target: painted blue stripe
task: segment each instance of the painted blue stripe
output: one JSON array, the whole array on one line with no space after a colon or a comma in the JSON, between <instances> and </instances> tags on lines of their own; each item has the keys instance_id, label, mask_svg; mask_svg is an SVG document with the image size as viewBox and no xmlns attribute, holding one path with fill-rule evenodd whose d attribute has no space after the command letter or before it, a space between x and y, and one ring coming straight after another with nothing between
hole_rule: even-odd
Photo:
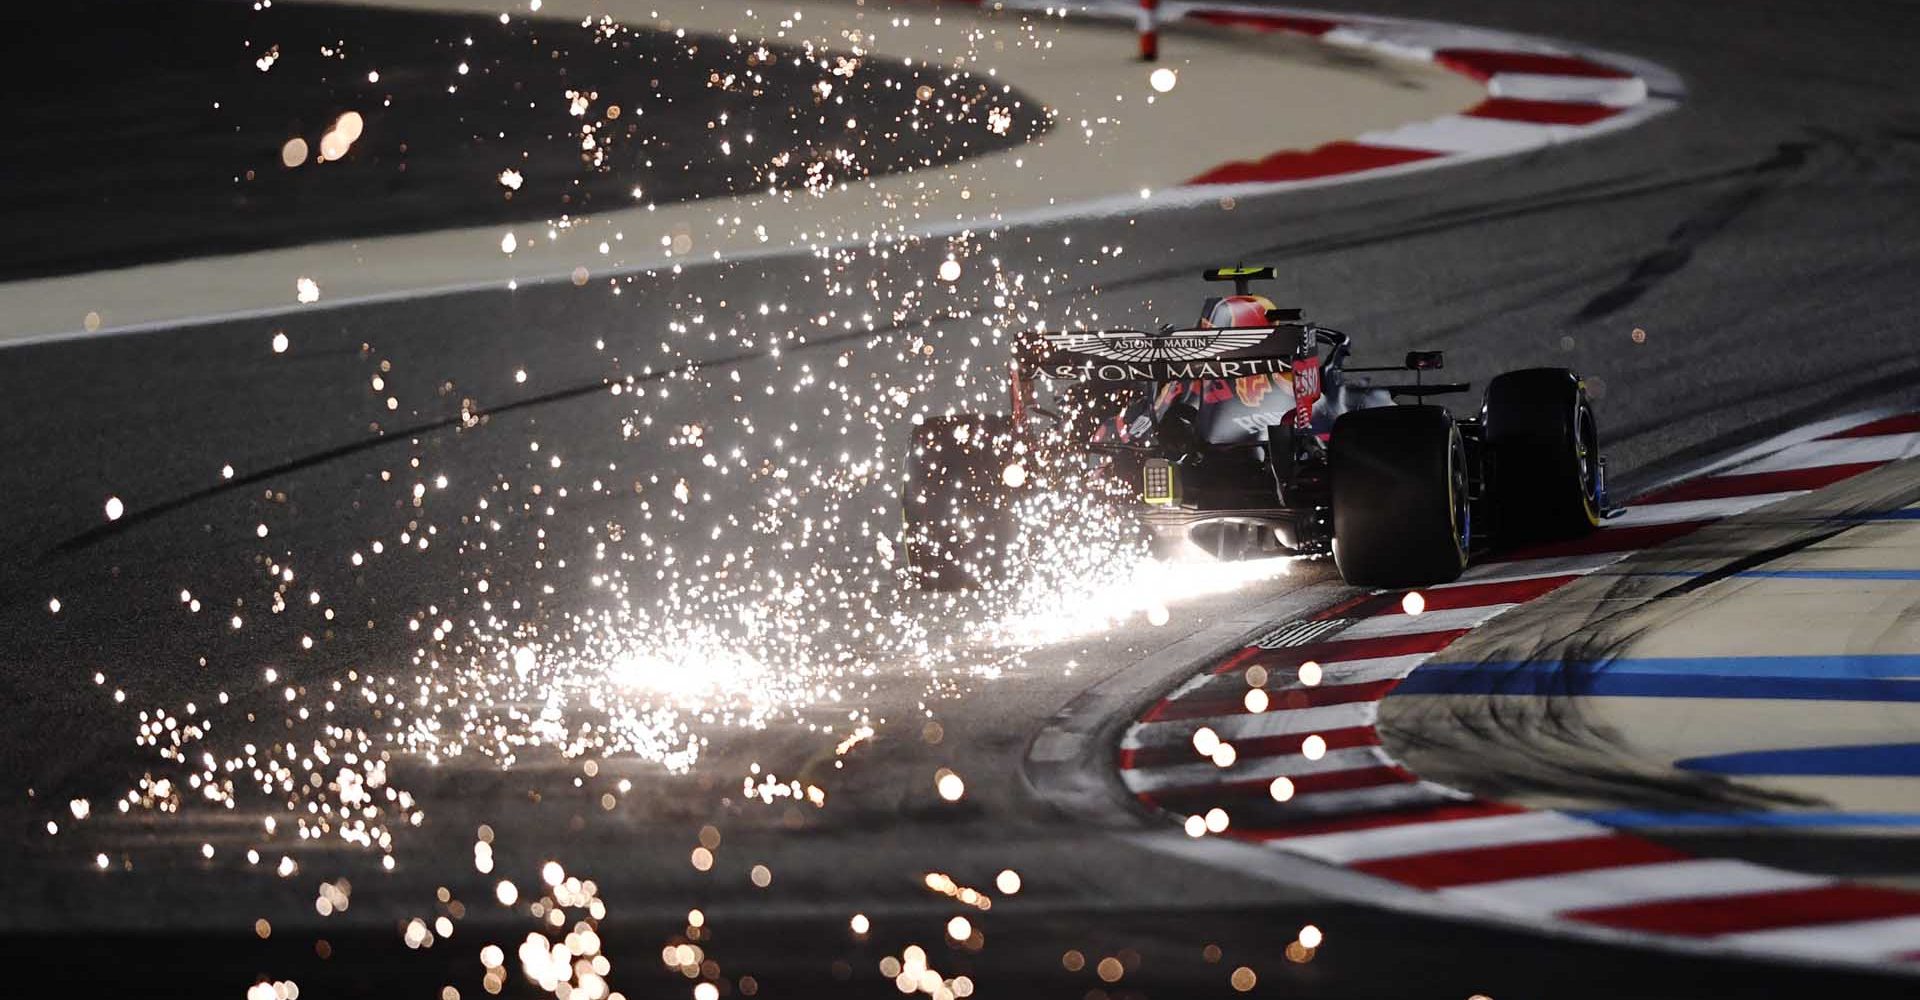
<instances>
[{"instance_id":1,"label":"painted blue stripe","mask_svg":"<svg viewBox=\"0 0 1920 1000\"><path fill-rule=\"evenodd\" d=\"M1608 661L1510 661L1486 663L1424 663L1396 688L1393 695L1481 695L1663 697L1892 701L1920 701L1920 654L1776 657L1708 657L1623 659Z\"/></svg>"},{"instance_id":2,"label":"painted blue stripe","mask_svg":"<svg viewBox=\"0 0 1920 1000\"><path fill-rule=\"evenodd\" d=\"M1612 827L1633 828L1774 828L1876 826L1920 827L1920 813L1774 812L1695 813L1643 810L1598 810L1594 811L1566 811L1570 815Z\"/></svg>"},{"instance_id":3,"label":"painted blue stripe","mask_svg":"<svg viewBox=\"0 0 1920 1000\"><path fill-rule=\"evenodd\" d=\"M1865 520L1920 520L1920 508L1909 507L1897 510L1861 516L1856 519Z\"/></svg>"},{"instance_id":4,"label":"painted blue stripe","mask_svg":"<svg viewBox=\"0 0 1920 1000\"><path fill-rule=\"evenodd\" d=\"M1685 770L1731 775L1871 776L1882 777L1901 777L1920 776L1920 743L1836 746L1750 751L1692 757L1676 761L1675 766Z\"/></svg>"}]
</instances>

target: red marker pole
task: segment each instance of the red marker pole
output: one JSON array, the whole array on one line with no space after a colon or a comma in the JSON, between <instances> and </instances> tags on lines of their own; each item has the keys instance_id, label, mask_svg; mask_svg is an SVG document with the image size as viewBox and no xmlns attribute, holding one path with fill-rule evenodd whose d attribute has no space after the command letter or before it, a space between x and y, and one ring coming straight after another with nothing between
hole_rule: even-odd
<instances>
[{"instance_id":1,"label":"red marker pole","mask_svg":"<svg viewBox=\"0 0 1920 1000\"><path fill-rule=\"evenodd\" d=\"M1158 10L1159 0L1140 0L1140 10L1138 16L1138 26L1140 41L1140 59L1144 62L1155 62L1158 58Z\"/></svg>"}]
</instances>

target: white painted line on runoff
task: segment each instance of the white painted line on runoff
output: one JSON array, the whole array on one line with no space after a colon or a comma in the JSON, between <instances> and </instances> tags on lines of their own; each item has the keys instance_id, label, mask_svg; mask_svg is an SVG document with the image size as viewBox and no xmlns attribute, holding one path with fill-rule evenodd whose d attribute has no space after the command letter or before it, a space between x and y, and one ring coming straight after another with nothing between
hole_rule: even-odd
<instances>
[{"instance_id":1,"label":"white painted line on runoff","mask_svg":"<svg viewBox=\"0 0 1920 1000\"><path fill-rule=\"evenodd\" d=\"M1235 780L1267 780L1281 776L1292 777L1377 767L1391 762L1374 746L1329 751L1320 761L1309 760L1298 753L1244 758L1231 770ZM1153 793L1175 788L1201 787L1218 780L1221 769L1208 760L1201 759L1196 763L1121 770L1123 783L1135 793Z\"/></svg>"},{"instance_id":2,"label":"white painted line on runoff","mask_svg":"<svg viewBox=\"0 0 1920 1000\"><path fill-rule=\"evenodd\" d=\"M1609 520L1608 524L1616 527L1677 523L1715 519L1731 516L1804 494L1810 491L1798 490L1764 494L1640 505L1631 507L1618 516Z\"/></svg>"},{"instance_id":3,"label":"white painted line on runoff","mask_svg":"<svg viewBox=\"0 0 1920 1000\"><path fill-rule=\"evenodd\" d=\"M1851 958L1858 960L1873 960L1887 955L1920 953L1920 915L1884 919L1792 927L1718 936L1718 942L1761 953L1788 952L1819 959Z\"/></svg>"},{"instance_id":4,"label":"white painted line on runoff","mask_svg":"<svg viewBox=\"0 0 1920 1000\"><path fill-rule=\"evenodd\" d=\"M1355 831L1284 838L1273 845L1297 853L1308 854L1337 865L1483 847L1537 843L1593 837L1611 832L1604 826L1550 812L1521 812L1495 816L1430 823L1398 825Z\"/></svg>"},{"instance_id":5,"label":"white painted line on runoff","mask_svg":"<svg viewBox=\"0 0 1920 1000\"><path fill-rule=\"evenodd\" d=\"M1920 455L1920 432L1869 437L1812 441L1787 447L1758 460L1726 470L1726 475L1744 475L1757 473L1787 471L1838 465L1891 461Z\"/></svg>"},{"instance_id":6,"label":"white painted line on runoff","mask_svg":"<svg viewBox=\"0 0 1920 1000\"><path fill-rule=\"evenodd\" d=\"M1429 654L1413 654L1409 655L1337 661L1319 664L1323 672L1322 686L1354 684L1403 678L1419 664L1429 658ZM1289 690L1303 687L1296 682L1288 685Z\"/></svg>"},{"instance_id":7,"label":"white painted line on runoff","mask_svg":"<svg viewBox=\"0 0 1920 1000\"><path fill-rule=\"evenodd\" d=\"M1625 79L1608 79L1520 73L1498 73L1488 80L1488 89L1493 96L1521 100L1598 104L1616 108L1633 107L1649 100L1649 89L1645 80L1637 77Z\"/></svg>"},{"instance_id":8,"label":"white painted line on runoff","mask_svg":"<svg viewBox=\"0 0 1920 1000\"><path fill-rule=\"evenodd\" d=\"M1426 634L1474 627L1517 605L1511 604L1494 604L1475 607L1455 608L1425 612L1415 615L1401 611L1362 619L1337 636L1342 639L1353 639Z\"/></svg>"},{"instance_id":9,"label":"white painted line on runoff","mask_svg":"<svg viewBox=\"0 0 1920 1000\"><path fill-rule=\"evenodd\" d=\"M1547 577L1584 575L1621 561L1629 553L1623 552L1603 552L1598 553L1548 557L1507 562L1498 562L1472 566L1455 582L1426 589L1430 591L1481 584L1517 581Z\"/></svg>"},{"instance_id":10,"label":"white painted line on runoff","mask_svg":"<svg viewBox=\"0 0 1920 1000\"><path fill-rule=\"evenodd\" d=\"M1809 888L1829 884L1828 879L1726 859L1689 859L1659 863L1603 868L1545 876L1479 883L1440 890L1443 895L1456 901L1512 913L1547 915L1562 912L1700 897Z\"/></svg>"},{"instance_id":11,"label":"white painted line on runoff","mask_svg":"<svg viewBox=\"0 0 1920 1000\"><path fill-rule=\"evenodd\" d=\"M1464 801L1467 797L1463 793L1431 782L1417 781L1350 790L1323 792L1296 797L1287 804L1301 817L1342 816L1358 812L1382 811L1444 805ZM1290 840L1280 839L1269 842L1269 847L1289 851Z\"/></svg>"},{"instance_id":12,"label":"white painted line on runoff","mask_svg":"<svg viewBox=\"0 0 1920 1000\"><path fill-rule=\"evenodd\" d=\"M1190 741L1194 729L1201 725L1210 725L1220 737L1229 741L1265 737L1317 732L1372 724L1376 719L1377 703L1366 701L1315 707L1291 712L1272 712L1217 717L1213 719L1181 719L1143 723L1129 730L1121 745L1125 749L1176 745Z\"/></svg>"},{"instance_id":13,"label":"white painted line on runoff","mask_svg":"<svg viewBox=\"0 0 1920 1000\"><path fill-rule=\"evenodd\" d=\"M1451 154L1501 155L1548 146L1572 137L1573 132L1560 133L1554 130L1560 127L1463 115L1449 115L1426 122L1409 124L1392 129L1363 133L1357 141L1370 145L1441 152Z\"/></svg>"}]
</instances>

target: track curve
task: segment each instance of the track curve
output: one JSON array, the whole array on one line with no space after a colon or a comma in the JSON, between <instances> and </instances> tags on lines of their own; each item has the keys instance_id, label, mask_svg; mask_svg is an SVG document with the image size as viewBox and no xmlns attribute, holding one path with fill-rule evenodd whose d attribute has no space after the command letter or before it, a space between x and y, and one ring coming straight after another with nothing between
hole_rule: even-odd
<instances>
[{"instance_id":1,"label":"track curve","mask_svg":"<svg viewBox=\"0 0 1920 1000\"><path fill-rule=\"evenodd\" d=\"M257 321L7 351L0 388L18 416L0 430L10 511L0 529L4 677L16 717L0 752L7 776L7 948L37 954L36 926L75 956L186 951L167 968L243 990L259 974L360 977L361 989L477 976L473 948L526 933L516 915L480 907L493 881L467 872L450 888L477 914L431 953L403 947L400 916L434 914L445 873L403 862L389 875L364 858L302 861L298 878L251 873L242 857L262 814L195 826L113 818L107 804L156 764L131 742L139 711L228 695L278 726L287 683L318 692L350 670L402 673L445 612L448 579L565 613L600 600L582 574L548 571L594 560L586 530L631 509L634 478L652 502L685 477L714 496L677 529L694 536L752 504L744 474L701 473L700 452L620 437L636 401L604 391L540 397L655 366L640 331L744 322L772 288L795 315L849 318L845 288L907 286L937 272L945 245L825 261L808 258L701 267L618 296L564 286L349 307L290 329L294 350L276 357ZM1742 7L1628 3L1588 9L1455 0L1356 5L1372 12L1460 20L1647 56L1687 78L1688 104L1627 134L1444 171L1166 213L1038 226L980 236L968 277L898 333L879 325L840 370L845 343L691 344L674 362L703 361L646 412L664 426L706 409L731 415L735 384L795 386L803 363L858 387L898 372L909 346L939 345L925 372L930 397L958 401L949 376L997 356L970 343L1004 275L1027 273L1034 314L1184 319L1199 268L1234 258L1282 265L1287 298L1362 338L1369 354L1439 345L1471 379L1529 364L1571 365L1596 377L1622 489L1842 405L1912 401L1920 365L1910 346L1920 313L1920 205L1911 197L1920 148L1903 41L1920 30L1910 6L1776 4L1762 26ZM625 762L590 780L577 760L499 769L469 758L436 768L398 763L431 818L409 834L423 854L467 859L481 822L494 826L499 873L533 886L546 859L597 878L632 916L616 937L622 971L664 985L688 980L657 965L662 941L686 938L688 906L704 906L727 974L817 989L848 987L892 992L874 964L916 940L986 982L1035 991L1094 987L1090 972L1061 965L1062 951L1130 956L1127 986L1227 994L1236 964L1302 993L1609 991L1631 981L1639 995L1762 995L1792 985L1795 973L1706 958L1660 957L1382 914L1144 854L1127 833L1090 834L1030 795L1017 777L1027 738L1105 671L1165 645L1168 633L1136 624L1018 662L970 661L930 682L921 664L892 662L840 692L868 706L876 734L836 756L846 709L809 707L797 724L719 731L691 775ZM498 481L541 482L556 447L569 469L620 465L622 493L589 491L508 517L497 535L461 521ZM1022 871L1027 885L978 919L989 947L936 949L954 904L924 888L930 870L986 887L1003 866ZM462 491L429 548L368 567L346 562L413 519L411 485L442 471ZM215 485L226 466L287 469L255 489L214 492L93 545L51 551L95 528L109 494L138 507ZM1193 630L1296 590L1338 596L1322 572L1313 567L1175 612L1175 628ZM269 565L322 592L340 621L315 656L300 651L312 623L272 612ZM757 425L828 456L843 423L820 416L817 396ZM831 786L826 810L740 794L754 769ZM1328 946L1307 966L1272 958L1274 933L1309 921L1328 929ZM315 883L352 868L354 909L313 924ZM854 483L837 509L878 522L885 490ZM687 864L706 824L725 829L712 874ZM330 454L390 421L403 432L382 451ZM940 800L931 777L944 766L968 779L961 804ZM184 940L132 932L157 909L178 918ZM317 960L316 935L381 965ZM875 935L847 936L854 910L874 918ZM269 912L284 926L262 942L252 923ZM1570 988L1568 962L1606 971ZM61 812L84 796L98 813L84 822ZM487 538L486 574L460 557ZM761 862L773 873L765 891L749 879ZM183 588L208 609L183 612ZM482 615L471 592L457 614Z\"/></svg>"}]
</instances>

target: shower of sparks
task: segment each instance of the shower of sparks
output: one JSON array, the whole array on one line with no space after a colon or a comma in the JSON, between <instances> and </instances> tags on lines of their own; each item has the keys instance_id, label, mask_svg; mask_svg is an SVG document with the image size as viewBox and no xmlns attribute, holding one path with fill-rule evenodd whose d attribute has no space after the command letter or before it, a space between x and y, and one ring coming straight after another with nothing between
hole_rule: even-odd
<instances>
[{"instance_id":1,"label":"shower of sparks","mask_svg":"<svg viewBox=\"0 0 1920 1000\"><path fill-rule=\"evenodd\" d=\"M427 768L564 766L611 813L632 785L602 767L687 775L721 731L795 727L835 764L855 766L902 730L871 706L882 676L910 678L929 706L1022 667L1031 652L1131 623L1176 624L1197 601L1287 574L1288 558L1203 563L1152 559L1124 509L1081 473L1046 468L1030 454L1009 456L993 475L1017 500L1018 535L995 553L980 590L954 595L910 588L899 519L914 428L943 414L1003 411L1005 366L1017 330L1103 322L1066 280L1120 259L1124 248L1063 243L1058 264L1013 271L994 253L1016 237L992 226L945 239L911 236L932 201L897 204L898 224L843 246L818 233L772 233L751 217L725 223L812 251L816 268L788 302L773 288L725 296L686 290L659 271L663 324L603 338L601 424L581 427L631 450L613 462L569 453L570 438L492 411L484 388L435 384L464 433L501 445L498 467L473 473L414 437L367 487L385 527L335 551L300 550L287 484L262 487L261 514L242 525L258 590L223 595L195 580L168 584L169 611L246 640L289 627L286 645L260 654L252 689L209 691L170 705L95 673L92 685L123 712L146 771L116 796L71 800L58 821L97 828L112 814L157 818L209 811L246 837L230 846L195 839L183 849L299 887L314 914L330 918L357 902L324 848L357 847L390 872L427 810L407 781ZM476 896L393 924L410 949L450 938L467 904L536 915L540 929L480 948L486 993L499 994L514 974L555 995L608 998L611 971L596 931L607 906L596 885L553 861L521 868L486 826L452 863ZM841 123L876 88L910 98L910 109L874 131L945 127L1003 135L1037 128L1002 88L948 72L926 73L805 43L821 71L807 106ZM715 120L713 162L752 159L753 177L782 198L825 197L877 171L863 140L795 141ZM586 86L544 98L587 169L611 171L644 106ZM640 289L632 273L599 265L623 246L645 245L671 268L708 250L699 229L598 233L564 264L580 296ZM429 554L452 553L458 573L395 614L351 605L323 573L411 575ZM735 801L811 812L836 802L831 770L780 777L754 764ZM392 359L365 344L363 384L378 436L427 406ZM351 172L369 119L347 110L316 141L285 139L282 165ZM406 654L322 672L288 665L359 629L404 629ZM702 996L720 996L698 909L661 958ZM969 997L973 982L934 970L920 945L879 961L903 992ZM724 856L710 826L674 862L778 892L772 867ZM563 369L543 343L489 375L500 395L540 390ZM712 88L757 94L774 53L758 41L739 41L740 72L713 75ZM597 221L574 215L504 233L500 252L534 251ZM501 169L488 198L527 197L547 187L548 174ZM993 905L987 894L931 872L926 887L976 912ZM1194 750L1223 769L1237 762L1235 747L1202 728ZM933 795L950 804L968 797L963 776L943 766L931 773ZM951 916L949 943L978 950L984 918ZM1225 832L1229 816L1218 808L1187 820L1192 836ZM293 1000L294 983L262 979L248 995ZM909 719L914 743L939 744L939 722ZM992 884L1005 897L1022 891L1021 874L1005 868ZM297 278L298 302L320 301L317 280ZM133 862L101 852L94 864L109 873ZM1253 684L1246 708L1263 712L1268 694ZM272 353L290 350L288 332L271 331ZM106 498L109 522L127 512L119 497ZM588 21L596 37L615 38L616 25ZM851 932L869 934L870 917L854 913ZM1293 794L1284 777L1271 786L1276 801ZM1171 90L1174 74L1159 70L1153 88ZM871 262L880 278L849 278Z\"/></svg>"}]
</instances>

